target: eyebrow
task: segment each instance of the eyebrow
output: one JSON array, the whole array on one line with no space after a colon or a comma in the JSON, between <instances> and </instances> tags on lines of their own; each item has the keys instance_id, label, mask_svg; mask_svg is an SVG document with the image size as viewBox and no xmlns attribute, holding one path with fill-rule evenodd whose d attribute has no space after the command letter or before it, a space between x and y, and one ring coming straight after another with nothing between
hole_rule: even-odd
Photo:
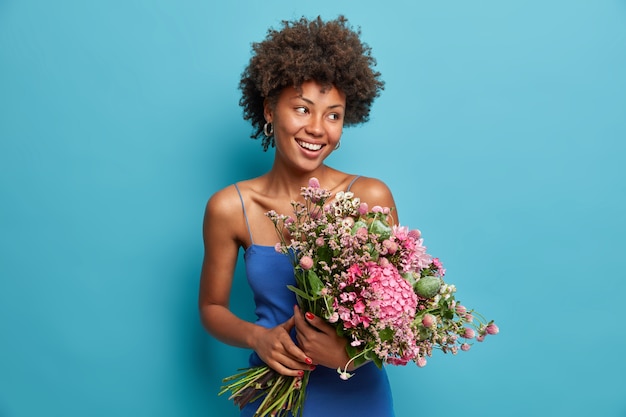
<instances>
[{"instance_id":1,"label":"eyebrow","mask_svg":"<svg viewBox=\"0 0 626 417\"><path fill-rule=\"evenodd\" d=\"M315 105L314 101L311 100L301 95L298 95L293 97L294 98L302 99L304 101L312 105ZM346 107L344 105L340 104L337 104L326 107L329 109L342 108Z\"/></svg>"}]
</instances>

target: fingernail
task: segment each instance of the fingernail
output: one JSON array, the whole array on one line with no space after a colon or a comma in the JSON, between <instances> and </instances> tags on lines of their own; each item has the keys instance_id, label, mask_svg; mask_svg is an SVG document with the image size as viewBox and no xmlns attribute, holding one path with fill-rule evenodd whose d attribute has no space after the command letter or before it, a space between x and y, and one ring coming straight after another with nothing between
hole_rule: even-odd
<instances>
[{"instance_id":1,"label":"fingernail","mask_svg":"<svg viewBox=\"0 0 626 417\"><path fill-rule=\"evenodd\" d=\"M315 365L311 365L310 368L311 371L315 370L316 366Z\"/></svg>"},{"instance_id":2,"label":"fingernail","mask_svg":"<svg viewBox=\"0 0 626 417\"><path fill-rule=\"evenodd\" d=\"M303 377L304 375L304 371L300 370L299 372L298 370L298 375L299 377Z\"/></svg>"},{"instance_id":3,"label":"fingernail","mask_svg":"<svg viewBox=\"0 0 626 417\"><path fill-rule=\"evenodd\" d=\"M306 312L305 315L308 320L312 320L316 317L310 312Z\"/></svg>"},{"instance_id":4,"label":"fingernail","mask_svg":"<svg viewBox=\"0 0 626 417\"><path fill-rule=\"evenodd\" d=\"M310 366L313 362L311 361L313 360L308 357L305 358L305 363L309 364Z\"/></svg>"}]
</instances>

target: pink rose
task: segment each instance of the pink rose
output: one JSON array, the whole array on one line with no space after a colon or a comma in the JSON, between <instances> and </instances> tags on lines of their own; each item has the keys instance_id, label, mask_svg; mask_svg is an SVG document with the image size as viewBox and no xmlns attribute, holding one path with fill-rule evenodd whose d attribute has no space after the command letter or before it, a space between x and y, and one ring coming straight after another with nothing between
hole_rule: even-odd
<instances>
[{"instance_id":1,"label":"pink rose","mask_svg":"<svg viewBox=\"0 0 626 417\"><path fill-rule=\"evenodd\" d=\"M464 351L469 351L471 346L467 343L463 343L461 346L461 350Z\"/></svg>"}]
</instances>

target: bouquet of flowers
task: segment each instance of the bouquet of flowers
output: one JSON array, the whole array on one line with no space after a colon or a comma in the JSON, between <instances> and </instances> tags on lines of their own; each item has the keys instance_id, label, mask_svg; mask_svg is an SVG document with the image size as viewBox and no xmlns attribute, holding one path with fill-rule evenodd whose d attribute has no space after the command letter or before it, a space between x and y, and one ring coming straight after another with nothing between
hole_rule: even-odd
<instances>
[{"instance_id":1,"label":"bouquet of flowers","mask_svg":"<svg viewBox=\"0 0 626 417\"><path fill-rule=\"evenodd\" d=\"M487 335L497 334L499 329L493 321L488 322L476 312L467 308L455 299L456 286L444 282L445 270L440 261L427 254L420 231L389 223L390 208L375 206L370 209L350 192L338 192L331 200L331 193L321 187L317 179L312 178L302 192L304 203L292 202L293 215L284 215L271 211L266 214L273 222L281 241L275 249L291 258L294 266L296 285L288 287L295 293L300 308L325 319L336 326L337 332L348 340L347 350L351 359L344 367L337 370L340 378L347 379L353 376L347 370L352 363L356 366L370 360L380 367L385 363L402 366L412 361L422 368L435 349L454 354L469 350L471 340L482 342ZM281 376L267 366L251 368L225 379L220 395L229 391L236 404L241 407L265 395L254 416L285 416L290 412L301 417L309 371L302 378Z\"/></svg>"}]
</instances>

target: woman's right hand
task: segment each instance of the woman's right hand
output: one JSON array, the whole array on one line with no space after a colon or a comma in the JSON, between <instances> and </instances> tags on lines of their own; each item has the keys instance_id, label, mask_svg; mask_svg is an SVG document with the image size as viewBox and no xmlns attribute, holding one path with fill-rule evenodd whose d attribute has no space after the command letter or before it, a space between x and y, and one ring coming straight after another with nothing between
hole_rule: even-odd
<instances>
[{"instance_id":1,"label":"woman's right hand","mask_svg":"<svg viewBox=\"0 0 626 417\"><path fill-rule=\"evenodd\" d=\"M264 363L282 375L297 377L302 376L304 370L310 370L314 369L311 359L294 343L290 336L291 331L295 325L295 318L292 316L289 320L273 328L266 328L259 326L253 337L252 348L259 356Z\"/></svg>"}]
</instances>

